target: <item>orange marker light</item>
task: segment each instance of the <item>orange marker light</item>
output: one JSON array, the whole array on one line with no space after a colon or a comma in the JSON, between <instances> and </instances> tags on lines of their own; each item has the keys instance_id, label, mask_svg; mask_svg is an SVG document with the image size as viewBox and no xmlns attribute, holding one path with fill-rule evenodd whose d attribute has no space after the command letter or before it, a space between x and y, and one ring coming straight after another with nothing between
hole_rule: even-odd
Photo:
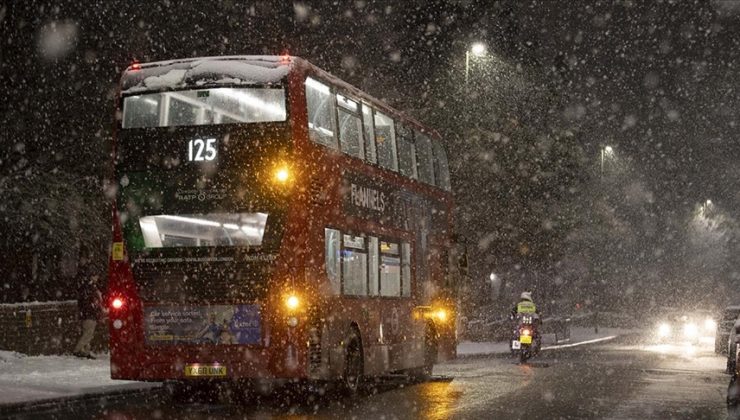
<instances>
[{"instance_id":1,"label":"orange marker light","mask_svg":"<svg viewBox=\"0 0 740 420\"><path fill-rule=\"evenodd\" d=\"M298 308L300 304L300 301L298 297L294 295L290 295L286 300L286 305L289 310L294 310Z\"/></svg>"},{"instance_id":2,"label":"orange marker light","mask_svg":"<svg viewBox=\"0 0 740 420\"><path fill-rule=\"evenodd\" d=\"M278 182L283 183L285 183L290 177L290 173L288 169L284 167L281 167L275 171L275 178Z\"/></svg>"}]
</instances>

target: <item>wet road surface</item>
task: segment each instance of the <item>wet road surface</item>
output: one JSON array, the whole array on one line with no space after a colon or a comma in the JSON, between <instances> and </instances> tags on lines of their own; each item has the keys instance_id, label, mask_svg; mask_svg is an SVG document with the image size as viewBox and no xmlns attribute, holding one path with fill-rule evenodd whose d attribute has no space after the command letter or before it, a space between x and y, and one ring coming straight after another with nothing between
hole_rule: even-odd
<instances>
[{"instance_id":1,"label":"wet road surface","mask_svg":"<svg viewBox=\"0 0 740 420\"><path fill-rule=\"evenodd\" d=\"M154 392L147 395L59 407L39 413L26 414L19 418L129 419L170 418L198 419L342 418L372 419L417 418L429 419L546 418L669 419L726 418L725 393L729 378L724 372L724 359L713 354L711 345L652 344L635 337L624 337L608 342L544 352L528 364L518 365L513 359L500 357L466 358L434 367L438 380L418 384L408 383L400 377L389 379L351 399L331 392L322 396L314 394L309 398L297 389L281 390L268 398L239 404L227 401L215 403L177 404L163 393Z\"/></svg>"}]
</instances>

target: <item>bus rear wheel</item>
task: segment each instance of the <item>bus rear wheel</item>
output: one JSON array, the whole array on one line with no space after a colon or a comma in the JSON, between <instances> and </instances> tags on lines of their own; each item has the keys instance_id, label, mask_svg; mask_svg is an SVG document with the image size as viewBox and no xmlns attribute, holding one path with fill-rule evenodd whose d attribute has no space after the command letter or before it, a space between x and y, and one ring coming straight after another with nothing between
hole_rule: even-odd
<instances>
[{"instance_id":1,"label":"bus rear wheel","mask_svg":"<svg viewBox=\"0 0 740 420\"><path fill-rule=\"evenodd\" d=\"M357 333L353 331L347 342L345 353L345 366L342 378L342 387L345 392L350 395L356 394L359 390L362 383L363 373L363 359L361 342Z\"/></svg>"}]
</instances>

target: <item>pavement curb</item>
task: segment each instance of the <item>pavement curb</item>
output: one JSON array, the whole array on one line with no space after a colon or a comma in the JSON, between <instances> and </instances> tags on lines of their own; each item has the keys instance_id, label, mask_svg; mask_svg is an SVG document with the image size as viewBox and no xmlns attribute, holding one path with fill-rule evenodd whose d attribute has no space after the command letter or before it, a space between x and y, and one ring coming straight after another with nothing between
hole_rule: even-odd
<instances>
[{"instance_id":1,"label":"pavement curb","mask_svg":"<svg viewBox=\"0 0 740 420\"><path fill-rule=\"evenodd\" d=\"M60 404L83 405L92 401L97 401L104 399L111 401L128 398L139 395L147 395L151 396L155 394L164 392L163 387L145 387L143 388L93 392L76 395L54 398L43 399L17 403L0 404L0 417L19 416L26 414L30 414L37 415L46 410L54 409Z\"/></svg>"}]
</instances>

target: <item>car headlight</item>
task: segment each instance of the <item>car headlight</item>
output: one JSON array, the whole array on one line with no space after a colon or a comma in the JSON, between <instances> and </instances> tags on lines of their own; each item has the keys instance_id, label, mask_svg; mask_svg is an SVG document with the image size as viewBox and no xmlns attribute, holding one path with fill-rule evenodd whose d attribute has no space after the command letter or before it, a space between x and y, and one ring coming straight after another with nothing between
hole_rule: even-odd
<instances>
[{"instance_id":1,"label":"car headlight","mask_svg":"<svg viewBox=\"0 0 740 420\"><path fill-rule=\"evenodd\" d=\"M717 325L715 320L711 318L707 318L704 323L704 325L705 329L709 331L713 331L716 329Z\"/></svg>"},{"instance_id":2,"label":"car headlight","mask_svg":"<svg viewBox=\"0 0 740 420\"><path fill-rule=\"evenodd\" d=\"M662 323L658 325L658 333L659 337L666 337L670 335L671 331L671 326L666 323Z\"/></svg>"},{"instance_id":3,"label":"car headlight","mask_svg":"<svg viewBox=\"0 0 740 420\"><path fill-rule=\"evenodd\" d=\"M694 337L698 336L698 328L696 324L692 323L688 323L684 325L684 334L688 337Z\"/></svg>"}]
</instances>

